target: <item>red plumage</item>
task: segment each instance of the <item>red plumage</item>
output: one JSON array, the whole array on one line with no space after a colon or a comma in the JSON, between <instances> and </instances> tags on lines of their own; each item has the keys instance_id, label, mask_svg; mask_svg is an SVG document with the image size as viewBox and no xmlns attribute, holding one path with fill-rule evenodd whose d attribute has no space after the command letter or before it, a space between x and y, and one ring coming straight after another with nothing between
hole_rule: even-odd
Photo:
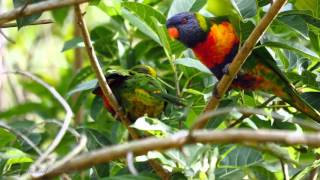
<instances>
[{"instance_id":1,"label":"red plumage","mask_svg":"<svg viewBox=\"0 0 320 180\"><path fill-rule=\"evenodd\" d=\"M195 54L200 61L210 69L211 69L220 64L224 63L225 59L232 50L233 47L239 43L239 40L233 27L230 23L225 21L219 24L215 24L211 26L210 30L207 37L205 41L203 42L198 43L194 48L192 48Z\"/></svg>"}]
</instances>

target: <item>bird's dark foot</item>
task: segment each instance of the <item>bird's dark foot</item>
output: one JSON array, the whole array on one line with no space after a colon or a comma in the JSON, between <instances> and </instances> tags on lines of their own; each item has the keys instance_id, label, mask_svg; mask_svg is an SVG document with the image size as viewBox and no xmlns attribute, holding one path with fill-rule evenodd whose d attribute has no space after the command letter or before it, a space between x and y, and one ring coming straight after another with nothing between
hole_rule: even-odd
<instances>
[{"instance_id":1,"label":"bird's dark foot","mask_svg":"<svg viewBox=\"0 0 320 180\"><path fill-rule=\"evenodd\" d=\"M213 90L212 96L213 96L218 99L221 99L221 95L220 97L217 87L217 84L215 84Z\"/></svg>"},{"instance_id":2,"label":"bird's dark foot","mask_svg":"<svg viewBox=\"0 0 320 180\"><path fill-rule=\"evenodd\" d=\"M230 63L226 64L222 70L222 72L226 75L230 75L229 70Z\"/></svg>"}]
</instances>

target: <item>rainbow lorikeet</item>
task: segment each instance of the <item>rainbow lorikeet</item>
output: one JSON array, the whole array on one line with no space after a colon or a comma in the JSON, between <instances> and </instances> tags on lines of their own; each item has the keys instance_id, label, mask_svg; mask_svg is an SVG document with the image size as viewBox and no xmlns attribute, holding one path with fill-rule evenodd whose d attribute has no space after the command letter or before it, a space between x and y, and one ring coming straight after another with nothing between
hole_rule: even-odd
<instances>
[{"instance_id":1,"label":"rainbow lorikeet","mask_svg":"<svg viewBox=\"0 0 320 180\"><path fill-rule=\"evenodd\" d=\"M159 117L165 108L166 102L165 103L166 92L161 83L156 78L156 71L149 66L144 65L140 65L132 68L129 72L125 73L117 71L114 71L106 75L106 79L116 98L121 106L128 115L132 122L138 118L142 116L147 115L150 117ZM100 87L98 85L93 92L95 94L103 98L105 108L114 115L115 113L106 97L104 96Z\"/></svg>"},{"instance_id":2,"label":"rainbow lorikeet","mask_svg":"<svg viewBox=\"0 0 320 180\"><path fill-rule=\"evenodd\" d=\"M178 40L188 47L192 49L197 58L206 66L210 69L213 74L220 80L224 74L227 73L228 65L234 59L239 47L239 38L235 30L235 29L226 17L215 17L211 18L205 17L198 13L183 12L175 15L167 20L166 26L170 37ZM274 94L297 109L320 123L320 114L302 99L292 85L277 66L271 55L269 53L265 48L256 48L248 58L232 84L230 88L241 89L250 91L259 90L270 92Z\"/></svg>"}]
</instances>

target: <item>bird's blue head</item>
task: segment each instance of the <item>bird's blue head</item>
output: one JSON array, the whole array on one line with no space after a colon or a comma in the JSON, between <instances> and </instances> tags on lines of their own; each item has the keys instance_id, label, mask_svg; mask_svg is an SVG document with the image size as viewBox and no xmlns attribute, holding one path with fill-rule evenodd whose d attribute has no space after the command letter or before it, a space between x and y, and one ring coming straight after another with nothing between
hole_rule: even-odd
<instances>
[{"instance_id":1,"label":"bird's blue head","mask_svg":"<svg viewBox=\"0 0 320 180\"><path fill-rule=\"evenodd\" d=\"M208 25L206 20L205 17L197 13L186 12L182 12L182 13L177 14L168 19L166 24L170 37L178 40L188 47L193 48L196 44L205 40L207 36L208 30Z\"/></svg>"}]
</instances>

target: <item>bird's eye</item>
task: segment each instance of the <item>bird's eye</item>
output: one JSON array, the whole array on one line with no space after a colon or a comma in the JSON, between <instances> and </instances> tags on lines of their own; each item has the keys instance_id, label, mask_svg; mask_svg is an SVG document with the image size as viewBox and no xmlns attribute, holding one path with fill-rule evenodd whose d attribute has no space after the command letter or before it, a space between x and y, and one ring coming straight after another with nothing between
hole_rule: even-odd
<instances>
[{"instance_id":1,"label":"bird's eye","mask_svg":"<svg viewBox=\"0 0 320 180\"><path fill-rule=\"evenodd\" d=\"M183 24L187 24L188 22L188 18L183 18L181 23Z\"/></svg>"}]
</instances>

